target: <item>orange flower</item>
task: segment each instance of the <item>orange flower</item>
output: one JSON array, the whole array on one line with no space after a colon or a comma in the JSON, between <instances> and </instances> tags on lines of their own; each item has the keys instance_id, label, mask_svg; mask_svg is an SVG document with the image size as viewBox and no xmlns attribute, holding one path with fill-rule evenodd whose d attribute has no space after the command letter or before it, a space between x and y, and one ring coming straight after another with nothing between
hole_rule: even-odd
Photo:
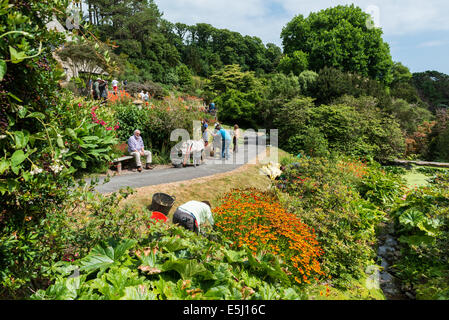
<instances>
[{"instance_id":1,"label":"orange flower","mask_svg":"<svg viewBox=\"0 0 449 320\"><path fill-rule=\"evenodd\" d=\"M297 217L283 209L276 197L268 193L261 192L254 189L234 190L224 196L221 205L214 209L217 228L239 248L246 244L254 253L263 251L281 255L292 268L295 281L299 283L310 283L309 279L313 274L315 278L323 274L317 259L322 254L322 250L319 246L314 232Z\"/></svg>"}]
</instances>

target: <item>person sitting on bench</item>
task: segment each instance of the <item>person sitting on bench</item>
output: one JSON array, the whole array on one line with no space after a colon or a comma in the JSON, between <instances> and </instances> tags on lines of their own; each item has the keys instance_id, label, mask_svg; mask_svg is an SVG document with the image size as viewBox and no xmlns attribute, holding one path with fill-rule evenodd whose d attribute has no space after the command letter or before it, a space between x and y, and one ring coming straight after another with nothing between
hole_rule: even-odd
<instances>
[{"instance_id":1,"label":"person sitting on bench","mask_svg":"<svg viewBox=\"0 0 449 320\"><path fill-rule=\"evenodd\" d=\"M134 135L129 138L128 141L128 150L129 154L133 156L135 160L137 168L137 169L140 173L142 170L142 166L140 157L145 155L146 159L146 166L145 168L149 170L153 169L151 166L152 158L151 151L147 150L144 150L144 144L141 136L140 135L140 129L139 131L138 129L134 131Z\"/></svg>"},{"instance_id":2,"label":"person sitting on bench","mask_svg":"<svg viewBox=\"0 0 449 320\"><path fill-rule=\"evenodd\" d=\"M193 231L198 234L201 230L201 225L208 221L211 227L214 225L214 221L213 216L211 210L211 204L207 201L197 201L194 200L187 202L178 207L173 215L173 219L172 220L174 224L178 224L191 231Z\"/></svg>"}]
</instances>

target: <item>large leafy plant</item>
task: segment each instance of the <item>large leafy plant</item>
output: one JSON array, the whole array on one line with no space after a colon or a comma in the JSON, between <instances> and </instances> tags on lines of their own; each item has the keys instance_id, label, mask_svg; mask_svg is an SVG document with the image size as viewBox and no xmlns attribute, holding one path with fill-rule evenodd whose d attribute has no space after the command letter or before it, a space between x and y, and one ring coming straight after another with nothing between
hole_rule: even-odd
<instances>
[{"instance_id":1,"label":"large leafy plant","mask_svg":"<svg viewBox=\"0 0 449 320\"><path fill-rule=\"evenodd\" d=\"M17 298L29 295L31 291L47 283L42 276L42 266L49 264L52 260L61 258L62 252L52 246L58 237L57 230L47 231L48 215L57 212L71 195L70 191L75 185L73 174L80 168L83 161L87 163L92 159L102 161L108 159L110 152L107 147L113 142L113 137L96 127L87 125L91 118L81 114L61 110L72 106L71 98L63 98L59 80L63 77L63 72L52 57L53 50L65 42L64 34L48 30L46 24L54 18L65 20L64 12L68 2L64 0L46 1L16 1L12 2L1 0L0 5L0 128L0 269L0 297ZM103 144L92 144L93 139L101 140Z\"/></svg>"},{"instance_id":2,"label":"large leafy plant","mask_svg":"<svg viewBox=\"0 0 449 320\"><path fill-rule=\"evenodd\" d=\"M248 250L235 251L230 249L228 244L214 242L181 228L160 223L150 224L150 237L145 241L138 243L132 240L108 241L99 244L84 258L72 264L65 262L58 262L54 267L58 274L53 285L46 290L40 290L33 295L33 299L130 300L203 299L301 299L306 298L296 285L287 285L283 283L284 277L273 255L255 256Z\"/></svg>"}]
</instances>

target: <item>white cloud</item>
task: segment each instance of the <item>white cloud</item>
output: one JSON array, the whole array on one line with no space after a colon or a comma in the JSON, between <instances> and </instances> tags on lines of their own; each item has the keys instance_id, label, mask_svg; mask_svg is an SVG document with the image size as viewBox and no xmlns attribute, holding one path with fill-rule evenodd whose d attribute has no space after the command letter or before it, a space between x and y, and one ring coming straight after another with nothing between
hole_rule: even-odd
<instances>
[{"instance_id":1,"label":"white cloud","mask_svg":"<svg viewBox=\"0 0 449 320\"><path fill-rule=\"evenodd\" d=\"M449 30L449 20L446 15L449 13L449 2L446 0L430 0L426 1L418 0L363 0L353 1L341 0L337 1L325 0L274 0L283 6L287 12L293 15L300 13L306 16L311 12L315 12L326 8L335 6L340 4L344 5L353 3L365 10L370 6L378 6L380 17L379 15L380 24L386 34L393 35L406 34L436 30Z\"/></svg>"},{"instance_id":2,"label":"white cloud","mask_svg":"<svg viewBox=\"0 0 449 320\"><path fill-rule=\"evenodd\" d=\"M426 1L420 0L359 0L355 1L341 0L337 1L327 0L156 0L156 4L164 13L164 18L173 22L182 22L190 25L202 22L208 23L217 28L224 28L247 35L256 36L262 39L264 43L273 42L280 45L280 33L282 29L295 15L300 14L307 16L311 12L315 12L326 8L353 3L365 10L370 6L377 6L379 10L379 23L383 30L385 35L412 35L416 33L449 30L449 20L446 16L449 12L449 0L430 0Z\"/></svg>"},{"instance_id":3,"label":"white cloud","mask_svg":"<svg viewBox=\"0 0 449 320\"><path fill-rule=\"evenodd\" d=\"M442 40L432 40L434 41L430 41L424 42L419 44L418 47L422 48L429 47L437 47L442 46L448 44L448 41Z\"/></svg>"},{"instance_id":4,"label":"white cloud","mask_svg":"<svg viewBox=\"0 0 449 320\"><path fill-rule=\"evenodd\" d=\"M272 1L258 0L162 0L156 0L156 4L164 14L164 18L172 22L182 22L191 25L198 23L207 23L217 28L226 29L238 32L244 35L256 36L262 39L263 43L272 42L280 45L280 31L289 19L289 17L278 18L271 9Z\"/></svg>"}]
</instances>

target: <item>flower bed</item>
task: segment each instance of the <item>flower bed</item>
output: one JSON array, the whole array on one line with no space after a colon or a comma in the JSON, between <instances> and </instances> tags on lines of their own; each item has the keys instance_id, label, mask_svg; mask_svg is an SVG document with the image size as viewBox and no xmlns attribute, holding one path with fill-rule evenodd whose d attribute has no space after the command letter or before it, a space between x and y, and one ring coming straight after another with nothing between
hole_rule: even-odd
<instances>
[{"instance_id":1,"label":"flower bed","mask_svg":"<svg viewBox=\"0 0 449 320\"><path fill-rule=\"evenodd\" d=\"M235 248L246 246L254 253L268 252L280 256L283 260L286 267L284 271L299 283L310 283L310 279L323 275L318 259L322 253L313 230L303 223L299 218L283 209L274 195L253 189L234 190L223 197L222 204L214 209L214 214L216 218L216 226L226 237L232 241Z\"/></svg>"}]
</instances>

